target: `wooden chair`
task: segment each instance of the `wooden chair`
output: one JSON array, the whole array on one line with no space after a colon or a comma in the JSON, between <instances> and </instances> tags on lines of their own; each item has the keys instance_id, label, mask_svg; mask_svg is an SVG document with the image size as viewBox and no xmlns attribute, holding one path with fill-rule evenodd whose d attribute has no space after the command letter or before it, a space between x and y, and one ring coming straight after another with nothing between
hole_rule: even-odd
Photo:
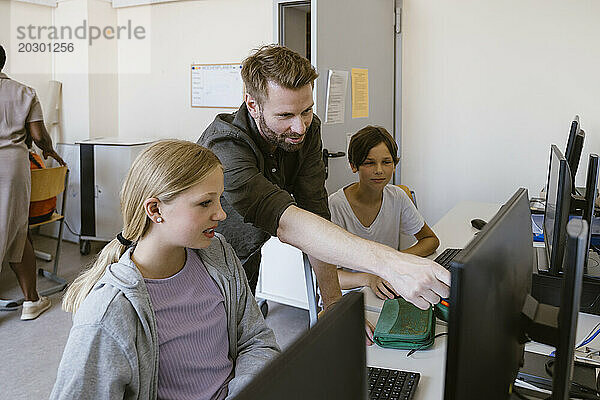
<instances>
[{"instance_id":1,"label":"wooden chair","mask_svg":"<svg viewBox=\"0 0 600 400\"><path fill-rule=\"evenodd\" d=\"M67 188L69 172L66 166L59 167L31 170L31 201L42 201L56 196L63 193L60 214L55 211L49 220L34 224L29 225L29 229L55 222L59 222L59 228L56 251L54 258L54 264L52 272L39 268L38 274L56 283L56 285L44 290L38 292L39 294L45 296L62 291L66 287L67 281L58 275L58 269L62 239ZM16 309L23 303L24 299L23 297L16 299L0 300L0 310L12 310Z\"/></svg>"},{"instance_id":2,"label":"wooden chair","mask_svg":"<svg viewBox=\"0 0 600 400\"><path fill-rule=\"evenodd\" d=\"M417 208L417 203L416 196L415 192L411 190L405 185L395 185L397 186L404 190L409 197L413 202L413 203Z\"/></svg>"}]
</instances>

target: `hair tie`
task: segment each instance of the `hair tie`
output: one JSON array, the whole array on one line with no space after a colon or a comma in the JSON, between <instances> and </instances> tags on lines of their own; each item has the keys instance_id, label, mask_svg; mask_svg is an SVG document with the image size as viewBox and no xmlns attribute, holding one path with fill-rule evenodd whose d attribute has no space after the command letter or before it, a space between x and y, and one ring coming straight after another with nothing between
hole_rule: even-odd
<instances>
[{"instance_id":1,"label":"hair tie","mask_svg":"<svg viewBox=\"0 0 600 400\"><path fill-rule=\"evenodd\" d=\"M133 242L124 238L121 232L119 232L116 237L119 242L124 246L128 247L132 245Z\"/></svg>"}]
</instances>

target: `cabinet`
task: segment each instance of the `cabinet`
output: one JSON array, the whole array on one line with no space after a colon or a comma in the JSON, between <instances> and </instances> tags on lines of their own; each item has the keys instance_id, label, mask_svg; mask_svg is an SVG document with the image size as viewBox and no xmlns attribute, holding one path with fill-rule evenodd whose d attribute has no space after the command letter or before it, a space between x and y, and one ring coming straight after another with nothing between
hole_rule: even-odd
<instances>
[{"instance_id":1,"label":"cabinet","mask_svg":"<svg viewBox=\"0 0 600 400\"><path fill-rule=\"evenodd\" d=\"M309 309L307 297L306 283L303 266L303 256L301 251L294 247L283 243L275 237L271 237L263 246L261 250L262 254L259 279L257 284L256 293L256 297L260 299L270 300L300 308ZM313 285L315 280L313 277Z\"/></svg>"},{"instance_id":2,"label":"cabinet","mask_svg":"<svg viewBox=\"0 0 600 400\"><path fill-rule=\"evenodd\" d=\"M80 205L81 213L80 238L81 252L84 254L89 252L89 240L110 241L122 230L122 220L119 197L122 184L131 165L136 157L150 144L151 140L129 140L111 137L90 139L75 143L79 145L80 163Z\"/></svg>"}]
</instances>

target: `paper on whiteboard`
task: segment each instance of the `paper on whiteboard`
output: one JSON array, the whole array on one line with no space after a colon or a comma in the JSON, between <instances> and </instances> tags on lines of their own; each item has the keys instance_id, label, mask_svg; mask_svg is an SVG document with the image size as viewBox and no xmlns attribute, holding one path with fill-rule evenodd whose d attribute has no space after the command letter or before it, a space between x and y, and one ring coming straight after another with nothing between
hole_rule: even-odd
<instances>
[{"instance_id":1,"label":"paper on whiteboard","mask_svg":"<svg viewBox=\"0 0 600 400\"><path fill-rule=\"evenodd\" d=\"M346 93L348 80L348 71L334 70L329 70L328 73L327 98L326 103L326 111L325 122L331 124L344 123L345 111Z\"/></svg>"},{"instance_id":2,"label":"paper on whiteboard","mask_svg":"<svg viewBox=\"0 0 600 400\"><path fill-rule=\"evenodd\" d=\"M243 101L243 82L241 76L241 64L233 64L203 65L191 65L191 107L238 108Z\"/></svg>"}]
</instances>

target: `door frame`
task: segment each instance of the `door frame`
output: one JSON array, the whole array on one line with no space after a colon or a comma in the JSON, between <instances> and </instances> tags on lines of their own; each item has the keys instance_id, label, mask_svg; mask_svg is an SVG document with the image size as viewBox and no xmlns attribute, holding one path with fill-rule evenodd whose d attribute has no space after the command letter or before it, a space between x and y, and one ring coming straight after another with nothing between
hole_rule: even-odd
<instances>
[{"instance_id":1,"label":"door frame","mask_svg":"<svg viewBox=\"0 0 600 400\"><path fill-rule=\"evenodd\" d=\"M276 20L274 25L276 31L274 35L274 39L277 39L277 43L281 44L284 40L283 33L284 35L284 26L285 22L282 16L283 10L288 7L306 6L311 7L311 0L294 1L278 0L274 0L274 17ZM312 42L312 36L311 38L311 44Z\"/></svg>"},{"instance_id":2,"label":"door frame","mask_svg":"<svg viewBox=\"0 0 600 400\"><path fill-rule=\"evenodd\" d=\"M394 38L394 90L393 121L394 131L392 134L398 147L399 155L399 159L393 179L393 184L402 184L401 177L402 151L402 32L403 34L402 20L403 0L395 0L395 20L396 22Z\"/></svg>"},{"instance_id":3,"label":"door frame","mask_svg":"<svg viewBox=\"0 0 600 400\"><path fill-rule=\"evenodd\" d=\"M402 143L402 36L403 31L402 22L403 0L395 0L396 26L394 37L394 81L393 128L392 135L397 143L399 151L399 161L393 178L392 183L401 185ZM281 9L287 6L310 5L311 9L311 63L315 68L319 68L316 64L317 25L315 9L317 0L273 0L273 41L280 44L283 42L283 22L281 18Z\"/></svg>"}]
</instances>

